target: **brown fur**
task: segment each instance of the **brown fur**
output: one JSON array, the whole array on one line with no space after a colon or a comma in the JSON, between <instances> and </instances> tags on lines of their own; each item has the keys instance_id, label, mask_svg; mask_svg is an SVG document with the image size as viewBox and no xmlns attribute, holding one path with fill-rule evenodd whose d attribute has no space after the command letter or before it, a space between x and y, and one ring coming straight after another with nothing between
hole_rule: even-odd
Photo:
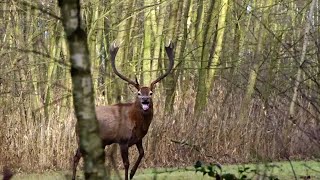
<instances>
[{"instance_id":1,"label":"brown fur","mask_svg":"<svg viewBox=\"0 0 320 180\"><path fill-rule=\"evenodd\" d=\"M9 168L5 167L3 169L3 180L10 180L12 178L13 174L11 170Z\"/></svg>"},{"instance_id":2,"label":"brown fur","mask_svg":"<svg viewBox=\"0 0 320 180\"><path fill-rule=\"evenodd\" d=\"M115 65L115 58L119 48L114 44L110 46L111 65L115 74L125 81L134 86L138 90L135 102L131 103L121 103L110 106L96 106L96 112L97 118L99 125L100 135L104 146L115 143L119 144L121 155L125 169L125 180L128 180L129 159L128 156L128 148L134 145L136 145L139 154L138 158L130 172L130 180L133 177L144 155L144 151L142 141L143 138L147 133L153 117L153 111L152 92L156 84L169 74L172 69L174 64L173 55L173 44L169 42L169 46L165 48L170 61L167 71L151 83L150 87L140 87L137 78L135 82L129 79L118 72ZM80 148L78 148L74 157L73 170L73 175L72 179L74 180L76 175L76 169L81 156Z\"/></svg>"},{"instance_id":3,"label":"brown fur","mask_svg":"<svg viewBox=\"0 0 320 180\"><path fill-rule=\"evenodd\" d=\"M130 180L133 176L141 160L144 155L144 151L142 145L142 139L147 133L153 117L153 104L150 96L149 110L143 110L141 106L141 102L137 95L135 102L131 103L122 103L116 104L109 106L97 106L96 111L97 119L99 124L100 136L103 142L104 146L116 143L120 145L121 154L124 162L126 173L125 179L128 180L128 170L129 166L128 153L128 148L134 145L136 145L139 152L139 156L137 161L131 171L130 176ZM73 171L73 179L75 179L77 165L81 157L81 153L78 147L74 158ZM146 87L142 87L140 90L141 94L145 96L149 96L150 88Z\"/></svg>"}]
</instances>

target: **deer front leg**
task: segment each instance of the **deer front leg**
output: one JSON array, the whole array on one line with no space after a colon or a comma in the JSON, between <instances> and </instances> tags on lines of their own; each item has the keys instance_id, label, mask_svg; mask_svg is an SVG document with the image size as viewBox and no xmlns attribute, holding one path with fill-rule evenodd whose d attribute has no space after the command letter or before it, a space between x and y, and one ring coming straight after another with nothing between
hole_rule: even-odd
<instances>
[{"instance_id":1,"label":"deer front leg","mask_svg":"<svg viewBox=\"0 0 320 180\"><path fill-rule=\"evenodd\" d=\"M76 151L73 162L73 173L72 180L75 180L77 167L78 164L80 159L82 156L81 151L80 153L80 149L79 147Z\"/></svg>"},{"instance_id":2,"label":"deer front leg","mask_svg":"<svg viewBox=\"0 0 320 180\"><path fill-rule=\"evenodd\" d=\"M129 165L128 152L128 144L120 144L121 157L122 157L123 162L125 170L125 180L128 180L128 171L129 167L130 163Z\"/></svg>"},{"instance_id":3,"label":"deer front leg","mask_svg":"<svg viewBox=\"0 0 320 180\"><path fill-rule=\"evenodd\" d=\"M131 170L130 175L130 179L132 179L142 159L144 155L144 151L142 143L142 140L140 140L136 145L137 148L139 153L139 156L136 162Z\"/></svg>"}]
</instances>

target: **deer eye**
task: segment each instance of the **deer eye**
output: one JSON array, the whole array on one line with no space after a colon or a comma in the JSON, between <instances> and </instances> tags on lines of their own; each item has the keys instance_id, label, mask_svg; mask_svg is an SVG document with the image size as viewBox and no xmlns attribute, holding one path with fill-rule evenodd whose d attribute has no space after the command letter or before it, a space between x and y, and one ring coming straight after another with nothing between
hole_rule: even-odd
<instances>
[{"instance_id":1,"label":"deer eye","mask_svg":"<svg viewBox=\"0 0 320 180\"><path fill-rule=\"evenodd\" d=\"M151 90L149 93L150 97L153 93Z\"/></svg>"},{"instance_id":2,"label":"deer eye","mask_svg":"<svg viewBox=\"0 0 320 180\"><path fill-rule=\"evenodd\" d=\"M141 96L141 92L139 90L138 95L139 96Z\"/></svg>"}]
</instances>

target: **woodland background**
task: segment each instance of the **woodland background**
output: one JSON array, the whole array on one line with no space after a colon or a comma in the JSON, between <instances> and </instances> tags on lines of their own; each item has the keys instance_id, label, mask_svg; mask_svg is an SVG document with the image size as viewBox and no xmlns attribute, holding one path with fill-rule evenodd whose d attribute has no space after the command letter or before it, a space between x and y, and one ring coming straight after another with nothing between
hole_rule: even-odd
<instances>
[{"instance_id":1,"label":"woodland background","mask_svg":"<svg viewBox=\"0 0 320 180\"><path fill-rule=\"evenodd\" d=\"M144 141L146 155L142 163L142 167L177 166L190 165L196 161L228 163L320 158L320 12L319 1L315 0L118 0L93 0L89 2L82 1L83 28L87 31L95 90L96 105L132 101L135 93L129 86L113 74L110 64L108 52L110 43L116 40L122 43L116 62L122 73L133 78L137 76L141 83L146 85L164 71L168 61L164 51L164 45L171 39L176 45L174 71L157 86L154 96L155 116L148 134ZM0 3L0 167L5 165L25 171L34 171L52 169L70 169L73 155L76 148L76 140L74 126L69 56L57 1L47 0L30 1L26 0L5 0ZM119 158L115 146L107 148L109 159ZM122 167L121 160L114 165Z\"/></svg>"}]
</instances>

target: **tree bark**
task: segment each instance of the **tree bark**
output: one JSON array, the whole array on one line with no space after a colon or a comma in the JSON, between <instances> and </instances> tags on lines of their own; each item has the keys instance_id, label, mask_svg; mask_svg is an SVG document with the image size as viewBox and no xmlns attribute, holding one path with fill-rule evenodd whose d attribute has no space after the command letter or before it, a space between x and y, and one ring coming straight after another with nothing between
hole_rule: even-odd
<instances>
[{"instance_id":1,"label":"tree bark","mask_svg":"<svg viewBox=\"0 0 320 180\"><path fill-rule=\"evenodd\" d=\"M173 106L174 102L176 85L174 73L174 69L164 80L165 94L166 94L165 103L165 112L170 113L174 112L173 111ZM177 21L179 14L179 7L181 4L177 2L178 3L171 2L169 11L170 11L168 23L168 32L164 35L166 36L173 40L173 42L177 43L175 38L177 37L177 33L176 35L177 30L175 29L179 26L175 23L179 22Z\"/></svg>"},{"instance_id":2,"label":"tree bark","mask_svg":"<svg viewBox=\"0 0 320 180\"><path fill-rule=\"evenodd\" d=\"M227 24L226 25L226 20L228 9L228 0L221 0L219 9L221 9L219 13L219 17L218 21L217 28L216 40L214 50L212 62L211 61L209 57L209 62L208 67L209 67L208 71L209 71L208 79L209 83L207 83L208 88L208 92L209 94L211 90L213 85L212 84L216 73L215 68L220 64L220 60L222 52L223 43L225 28Z\"/></svg>"},{"instance_id":3,"label":"tree bark","mask_svg":"<svg viewBox=\"0 0 320 180\"><path fill-rule=\"evenodd\" d=\"M143 60L142 65L143 63L142 70L143 70L142 75L142 80L141 84L150 84L151 82L151 58L151 43L152 39L151 18L151 13L150 13L147 11L145 11L144 16L144 29L143 38L144 36L143 43ZM145 0L144 2L144 6L148 6L152 4L153 2L150 0Z\"/></svg>"},{"instance_id":4,"label":"tree bark","mask_svg":"<svg viewBox=\"0 0 320 180\"><path fill-rule=\"evenodd\" d=\"M104 163L105 156L104 154L104 150L99 134L98 123L96 119L95 108L93 93L93 85L91 76L89 54L87 42L87 33L80 27L81 23L80 12L80 0L60 0L59 3L61 10L62 21L67 38L70 54L71 70L73 89L74 106L77 120L77 131L79 138L80 147L84 160L84 173L86 179L107 179Z\"/></svg>"},{"instance_id":5,"label":"tree bark","mask_svg":"<svg viewBox=\"0 0 320 180\"><path fill-rule=\"evenodd\" d=\"M310 29L312 18L315 6L315 4L316 0L312 0L310 7L310 9L306 23L305 30L303 35L304 37L303 41L303 45L299 63L298 65L298 69L294 87L293 92L292 100L291 101L289 110L289 114L291 118L294 116L295 112L295 106L297 99L298 91L301 79L302 73L302 69L301 67L305 60L307 50L308 42L308 36Z\"/></svg>"},{"instance_id":6,"label":"tree bark","mask_svg":"<svg viewBox=\"0 0 320 180\"><path fill-rule=\"evenodd\" d=\"M195 107L195 114L198 116L203 111L207 104L208 100L207 96L209 91L208 86L208 78L207 74L208 70L209 49L210 45L213 35L213 24L214 22L212 17L214 12L215 0L211 0L207 11L206 23L204 25L202 34L198 36L202 36L202 42L197 42L201 44L202 44L201 54L200 55L201 59L199 72L198 77L198 78Z\"/></svg>"}]
</instances>

